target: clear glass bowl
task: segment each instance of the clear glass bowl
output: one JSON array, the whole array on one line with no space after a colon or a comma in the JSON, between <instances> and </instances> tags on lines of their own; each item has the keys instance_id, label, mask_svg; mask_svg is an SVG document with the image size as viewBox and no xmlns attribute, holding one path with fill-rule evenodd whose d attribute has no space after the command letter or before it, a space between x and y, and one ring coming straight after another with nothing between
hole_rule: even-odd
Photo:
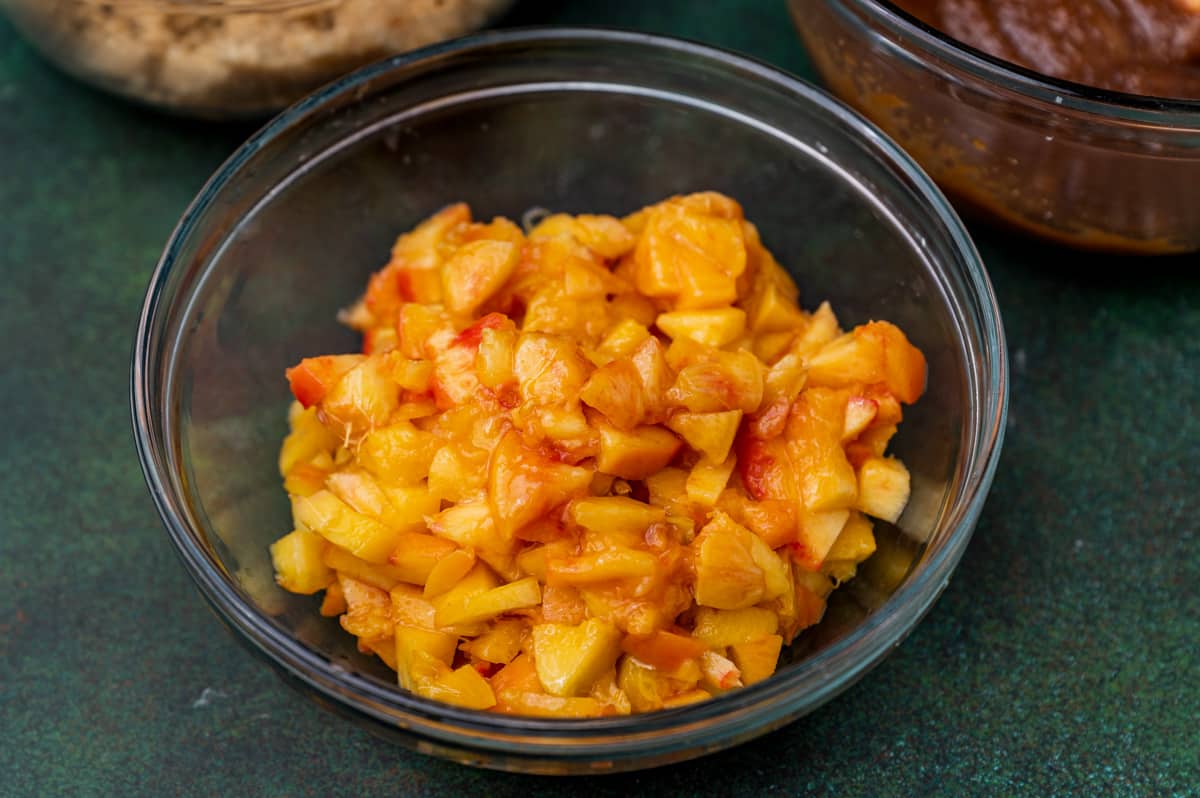
<instances>
[{"instance_id":1,"label":"clear glass bowl","mask_svg":"<svg viewBox=\"0 0 1200 798\"><path fill-rule=\"evenodd\" d=\"M971 535L998 459L1007 402L1007 371L1001 322L983 265L950 205L914 163L873 127L819 90L764 65L699 45L641 34L563 29L542 29L482 35L370 66L294 106L249 140L211 179L180 222L150 283L136 340L132 377L135 434L148 485L184 564L216 611L241 639L308 695L415 749L492 768L553 773L608 772L678 761L745 741L802 716L848 687L898 645L943 589ZM930 364L929 394L908 413L895 447L914 474L914 497L899 526L880 538L911 553L911 568L865 573L793 647L774 678L707 703L639 716L578 720L521 718L457 709L403 692L383 665L361 656L336 622L317 616L315 600L276 588L266 546L291 525L275 462L290 397L282 369L308 353L355 350L356 337L335 322L335 311L357 298L369 273L385 261L395 234L451 200L467 199L478 215L520 217L528 208L623 213L676 192L716 189L739 199L781 261L793 269L807 305L830 298L845 325L883 316L898 323L926 353Z\"/></svg>"},{"instance_id":2,"label":"clear glass bowl","mask_svg":"<svg viewBox=\"0 0 1200 798\"><path fill-rule=\"evenodd\" d=\"M336 77L375 60L478 30L511 6L513 0L115 0L0 0L0 8L44 55L66 71L104 89L175 112L211 118L265 117Z\"/></svg>"},{"instance_id":3,"label":"clear glass bowl","mask_svg":"<svg viewBox=\"0 0 1200 798\"><path fill-rule=\"evenodd\" d=\"M885 0L790 0L792 15L812 60L830 88L902 144L960 205L978 215L1074 247L1132 254L1167 254L1200 250L1200 101L1170 100L1108 91L1050 78L985 54L932 29Z\"/></svg>"}]
</instances>

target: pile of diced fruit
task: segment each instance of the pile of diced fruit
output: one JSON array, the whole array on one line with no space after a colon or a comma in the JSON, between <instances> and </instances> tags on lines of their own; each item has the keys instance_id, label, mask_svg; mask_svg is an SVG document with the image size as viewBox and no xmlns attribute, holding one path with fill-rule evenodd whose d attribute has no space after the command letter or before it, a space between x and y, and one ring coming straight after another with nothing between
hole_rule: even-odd
<instances>
[{"instance_id":1,"label":"pile of diced fruit","mask_svg":"<svg viewBox=\"0 0 1200 798\"><path fill-rule=\"evenodd\" d=\"M526 232L505 218L475 223L466 204L450 205L397 240L389 264L371 277L365 296L341 318L364 335L363 353L308 358L286 372L296 400L279 460L296 527L271 547L278 584L298 594L324 593L321 609L394 670L405 690L461 706L522 715L584 717L674 708L765 679L775 671L782 646L821 618L828 594L876 550L871 517L895 522L909 498L909 475L903 463L884 454L903 412L924 391L926 360L895 325L873 321L844 334L828 303L809 314L798 307L796 285L763 245L737 203L717 193L674 197L622 219L599 215L549 215Z\"/></svg>"}]
</instances>

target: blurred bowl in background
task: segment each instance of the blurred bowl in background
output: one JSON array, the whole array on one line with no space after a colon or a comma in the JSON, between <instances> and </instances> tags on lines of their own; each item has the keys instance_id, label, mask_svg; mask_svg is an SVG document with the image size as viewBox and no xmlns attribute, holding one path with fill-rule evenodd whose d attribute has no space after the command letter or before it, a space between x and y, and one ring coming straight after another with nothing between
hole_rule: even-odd
<instances>
[{"instance_id":1,"label":"blurred bowl in background","mask_svg":"<svg viewBox=\"0 0 1200 798\"><path fill-rule=\"evenodd\" d=\"M47 58L71 74L108 91L175 112L209 118L262 117L279 110L327 82L372 61L475 31L511 7L513 0L117 0L0 0L0 6L14 24Z\"/></svg>"},{"instance_id":2,"label":"blurred bowl in background","mask_svg":"<svg viewBox=\"0 0 1200 798\"><path fill-rule=\"evenodd\" d=\"M1069 246L1129 254L1168 254L1200 250L1200 101L1166 99L1119 93L1054 79L991 56L936 31L885 0L790 0L791 11L806 48L824 81L838 95L894 137L961 206L972 213Z\"/></svg>"}]
</instances>

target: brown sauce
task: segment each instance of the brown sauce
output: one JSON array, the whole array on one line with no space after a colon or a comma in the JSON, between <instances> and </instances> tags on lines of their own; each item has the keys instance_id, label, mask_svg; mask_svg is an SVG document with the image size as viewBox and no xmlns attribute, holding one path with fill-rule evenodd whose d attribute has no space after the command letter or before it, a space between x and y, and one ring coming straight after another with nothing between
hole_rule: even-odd
<instances>
[{"instance_id":1,"label":"brown sauce","mask_svg":"<svg viewBox=\"0 0 1200 798\"><path fill-rule=\"evenodd\" d=\"M948 35L989 54L1056 78L1116 91L1162 97L1200 99L1200 0L893 0L902 9Z\"/></svg>"}]
</instances>

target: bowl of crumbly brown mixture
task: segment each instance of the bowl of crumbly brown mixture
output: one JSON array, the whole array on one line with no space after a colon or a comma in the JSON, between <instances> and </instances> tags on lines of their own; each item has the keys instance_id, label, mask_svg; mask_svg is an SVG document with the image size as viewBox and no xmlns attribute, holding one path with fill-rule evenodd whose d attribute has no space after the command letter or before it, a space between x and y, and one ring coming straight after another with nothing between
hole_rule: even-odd
<instances>
[{"instance_id":1,"label":"bowl of crumbly brown mixture","mask_svg":"<svg viewBox=\"0 0 1200 798\"><path fill-rule=\"evenodd\" d=\"M255 117L271 114L332 79L371 61L474 31L492 21L511 6L513 0L122 0L114 3L95 0L0 0L0 9L45 56L66 71L101 88L178 113L213 118Z\"/></svg>"}]
</instances>

